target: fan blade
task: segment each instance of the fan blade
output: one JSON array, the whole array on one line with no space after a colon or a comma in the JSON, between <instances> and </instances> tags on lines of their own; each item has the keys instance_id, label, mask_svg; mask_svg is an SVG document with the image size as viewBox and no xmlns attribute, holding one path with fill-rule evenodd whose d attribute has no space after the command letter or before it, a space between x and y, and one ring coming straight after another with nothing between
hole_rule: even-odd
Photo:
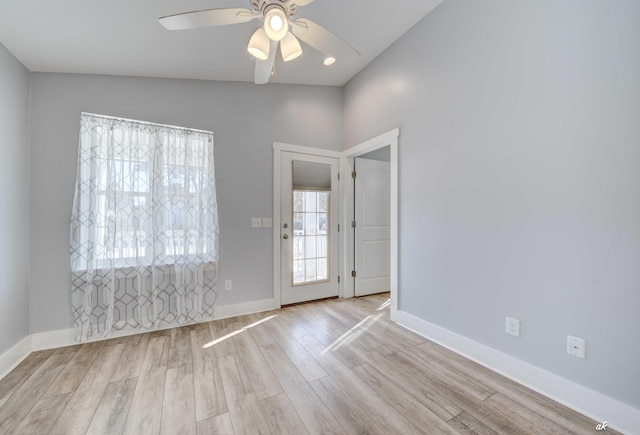
<instances>
[{"instance_id":1,"label":"fan blade","mask_svg":"<svg viewBox=\"0 0 640 435\"><path fill-rule=\"evenodd\" d=\"M291 5L300 6L305 6L313 2L315 0L286 0L282 6L286 9L288 9Z\"/></svg>"},{"instance_id":2,"label":"fan blade","mask_svg":"<svg viewBox=\"0 0 640 435\"><path fill-rule=\"evenodd\" d=\"M216 9L204 10L182 13L159 18L160 23L169 30L179 30L218 26L248 22L260 16L250 9L240 8L227 8L225 9Z\"/></svg>"},{"instance_id":3,"label":"fan blade","mask_svg":"<svg viewBox=\"0 0 640 435\"><path fill-rule=\"evenodd\" d=\"M271 74L275 60L278 47L278 41L271 41L269 55L267 60L262 60L256 59L255 70L255 84L264 84L268 83L271 76Z\"/></svg>"},{"instance_id":4,"label":"fan blade","mask_svg":"<svg viewBox=\"0 0 640 435\"><path fill-rule=\"evenodd\" d=\"M360 56L360 53L348 44L338 37L313 21L303 18L292 22L292 32L301 40L328 56L332 56L344 63L351 64L355 63Z\"/></svg>"}]
</instances>

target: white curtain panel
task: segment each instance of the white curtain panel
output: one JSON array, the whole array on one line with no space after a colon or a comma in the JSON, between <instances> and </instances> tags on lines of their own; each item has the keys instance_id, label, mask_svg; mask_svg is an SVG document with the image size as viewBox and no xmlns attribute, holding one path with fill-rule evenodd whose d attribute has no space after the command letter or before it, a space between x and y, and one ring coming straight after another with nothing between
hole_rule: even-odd
<instances>
[{"instance_id":1,"label":"white curtain panel","mask_svg":"<svg viewBox=\"0 0 640 435\"><path fill-rule=\"evenodd\" d=\"M195 323L212 319L216 300L218 257L218 225L214 170L213 133L84 113L81 116L76 187L71 222L71 299L76 341L82 341L100 335L108 337L113 330L154 329L180 324Z\"/></svg>"}]
</instances>

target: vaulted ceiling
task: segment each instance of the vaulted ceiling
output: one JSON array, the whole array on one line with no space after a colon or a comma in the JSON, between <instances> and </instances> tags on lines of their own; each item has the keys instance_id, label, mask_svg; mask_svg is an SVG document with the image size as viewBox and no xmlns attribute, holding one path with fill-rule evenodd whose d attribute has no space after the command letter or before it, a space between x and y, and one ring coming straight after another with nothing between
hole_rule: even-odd
<instances>
[{"instance_id":1,"label":"vaulted ceiling","mask_svg":"<svg viewBox=\"0 0 640 435\"><path fill-rule=\"evenodd\" d=\"M1 0L0 5L0 42L32 72L80 73L232 81L254 81L254 58L245 50L250 37L260 25L260 20L228 26L191 30L169 31L159 24L158 17L195 10L231 7L251 8L250 0ZM276 64L278 74L271 82L319 85L343 85L410 28L436 7L442 0L316 0L310 4L300 8L296 16L311 19L334 33L357 49L362 55L356 64L348 65L338 62L329 68L322 65L324 55L303 43L303 56L286 64L279 58Z\"/></svg>"}]
</instances>

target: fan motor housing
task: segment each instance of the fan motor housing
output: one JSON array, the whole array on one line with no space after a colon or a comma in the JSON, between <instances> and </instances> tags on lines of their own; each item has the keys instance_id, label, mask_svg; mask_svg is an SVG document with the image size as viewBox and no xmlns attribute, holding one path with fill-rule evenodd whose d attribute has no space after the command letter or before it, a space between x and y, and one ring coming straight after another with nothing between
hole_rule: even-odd
<instances>
[{"instance_id":1,"label":"fan motor housing","mask_svg":"<svg viewBox=\"0 0 640 435\"><path fill-rule=\"evenodd\" d=\"M284 11L285 15L291 18L296 14L298 6L294 3L290 3L287 5L288 0L251 0L251 4L253 9L257 12L262 14L262 19L263 19L270 6L277 7Z\"/></svg>"}]
</instances>

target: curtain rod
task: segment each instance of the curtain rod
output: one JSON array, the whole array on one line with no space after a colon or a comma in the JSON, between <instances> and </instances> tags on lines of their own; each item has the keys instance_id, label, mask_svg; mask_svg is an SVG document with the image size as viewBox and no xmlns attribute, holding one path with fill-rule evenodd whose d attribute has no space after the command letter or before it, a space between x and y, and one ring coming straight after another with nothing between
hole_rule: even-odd
<instances>
[{"instance_id":1,"label":"curtain rod","mask_svg":"<svg viewBox=\"0 0 640 435\"><path fill-rule=\"evenodd\" d=\"M96 117L101 118L109 119L118 120L136 123L141 124L154 126L158 126L172 128L181 130L190 131L209 134L215 134L212 131L196 129L177 126L172 125L155 123L151 122L130 119L126 118L104 115L87 112L81 112L81 115L87 115Z\"/></svg>"}]
</instances>

